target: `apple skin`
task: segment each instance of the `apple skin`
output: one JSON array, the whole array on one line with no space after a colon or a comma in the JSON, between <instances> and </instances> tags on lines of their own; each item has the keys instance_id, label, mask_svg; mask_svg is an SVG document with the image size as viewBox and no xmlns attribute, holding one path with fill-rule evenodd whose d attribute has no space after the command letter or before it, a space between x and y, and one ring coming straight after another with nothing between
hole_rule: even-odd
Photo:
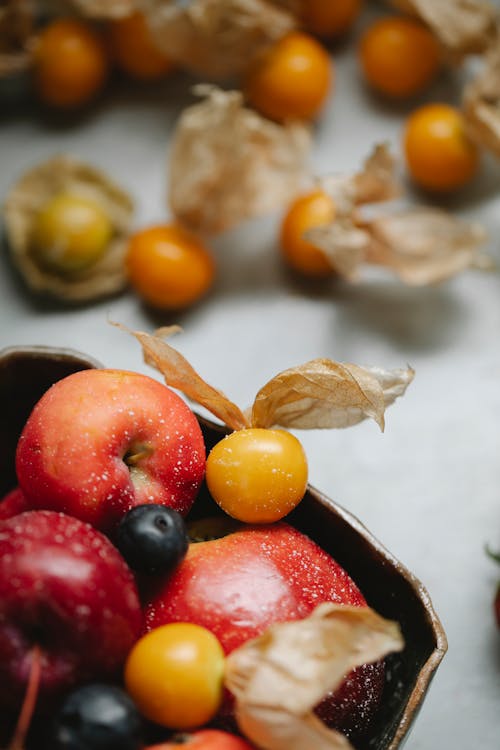
<instances>
[{"instance_id":1,"label":"apple skin","mask_svg":"<svg viewBox=\"0 0 500 750\"><path fill-rule=\"evenodd\" d=\"M67 689L89 680L115 678L119 673L128 652L139 636L142 628L142 613L134 577L120 554L106 537L88 524L64 514L50 511L28 511L0 523L0 710L19 711L29 676L34 644L41 649L41 679L38 706L47 706Z\"/></svg>"},{"instance_id":2,"label":"apple skin","mask_svg":"<svg viewBox=\"0 0 500 750\"><path fill-rule=\"evenodd\" d=\"M147 747L150 750L178 750L184 746L189 750L253 750L254 746L250 744L245 740L235 735L216 729L204 729L188 734L184 734L180 737L176 737L173 742L167 742Z\"/></svg>"},{"instance_id":3,"label":"apple skin","mask_svg":"<svg viewBox=\"0 0 500 750\"><path fill-rule=\"evenodd\" d=\"M0 500L0 521L10 518L30 509L31 511L31 506L22 491L19 487L15 487L2 498Z\"/></svg>"},{"instance_id":4,"label":"apple skin","mask_svg":"<svg viewBox=\"0 0 500 750\"><path fill-rule=\"evenodd\" d=\"M260 634L273 623L304 618L320 603L329 601L354 606L366 606L366 600L346 571L312 540L285 522L270 525L248 526L215 540L190 544L187 555L170 577L147 597L144 605L145 625L147 631L164 624L177 621L193 622L206 627L216 635L227 653ZM358 738L366 732L381 698L385 672L383 661L359 667L350 673L339 688L318 707L318 713L324 721L352 738ZM226 702L222 712L222 726L231 712L230 703Z\"/></svg>"},{"instance_id":5,"label":"apple skin","mask_svg":"<svg viewBox=\"0 0 500 750\"><path fill-rule=\"evenodd\" d=\"M16 470L20 486L32 507L65 512L93 525L101 530L108 531L134 506L148 502L168 505L184 515L193 503L204 475L206 458L203 436L196 418L185 402L165 385L145 375L121 370L91 369L72 374L54 384L37 403L26 423L18 443L16 455Z\"/></svg>"}]
</instances>

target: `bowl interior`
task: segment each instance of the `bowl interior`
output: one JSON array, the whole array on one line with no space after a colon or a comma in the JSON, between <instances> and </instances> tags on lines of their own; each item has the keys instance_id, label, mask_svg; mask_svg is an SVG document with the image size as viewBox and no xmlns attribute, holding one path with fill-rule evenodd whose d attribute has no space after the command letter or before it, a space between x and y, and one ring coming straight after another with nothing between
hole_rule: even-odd
<instances>
[{"instance_id":1,"label":"bowl interior","mask_svg":"<svg viewBox=\"0 0 500 750\"><path fill-rule=\"evenodd\" d=\"M373 608L382 615L399 622L405 639L405 650L387 658L386 681L381 706L368 737L358 746L360 750L394 750L401 747L418 712L433 675L447 648L446 637L425 588L409 571L386 550L354 516L310 485L306 495L295 511L287 517L288 521L308 535L333 556L352 576ZM36 402L52 383L76 371L99 366L98 362L82 354L69 350L44 347L10 348L0 352L0 403L6 417L0 430L0 496L16 485L14 465L16 443L25 421ZM221 514L220 510L204 487L189 517ZM199 417L208 451L227 432L224 428Z\"/></svg>"}]
</instances>

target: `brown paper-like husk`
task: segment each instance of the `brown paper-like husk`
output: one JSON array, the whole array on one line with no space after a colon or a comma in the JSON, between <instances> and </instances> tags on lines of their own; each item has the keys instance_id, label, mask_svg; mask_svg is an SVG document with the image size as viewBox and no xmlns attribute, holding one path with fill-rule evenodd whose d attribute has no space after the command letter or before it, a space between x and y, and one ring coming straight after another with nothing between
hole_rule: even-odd
<instances>
[{"instance_id":1,"label":"brown paper-like husk","mask_svg":"<svg viewBox=\"0 0 500 750\"><path fill-rule=\"evenodd\" d=\"M335 690L350 671L361 664L374 662L391 652L402 650L404 643L397 623L386 620L367 607L351 607L327 603L318 606L310 616L302 620L272 625L261 637L248 641L229 655L226 660L225 683L236 699L236 717L242 733L263 750L348 750L353 747L342 734L328 729L313 713L314 708L326 694Z\"/></svg>"},{"instance_id":2,"label":"brown paper-like husk","mask_svg":"<svg viewBox=\"0 0 500 750\"><path fill-rule=\"evenodd\" d=\"M254 401L251 420L253 426L265 428L275 426L293 429L342 428L352 426L367 418L373 418L383 431L385 408L404 393L414 376L413 369L387 371L380 368L365 368L347 363L342 364L323 358L313 360L279 373L260 389Z\"/></svg>"},{"instance_id":3,"label":"brown paper-like husk","mask_svg":"<svg viewBox=\"0 0 500 750\"><path fill-rule=\"evenodd\" d=\"M186 5L177 3L173 0L139 0L140 7L147 19L157 46L178 64L206 78L219 79L240 74L257 54L296 26L296 20L291 10L294 6L293 2L266 0L193 0Z\"/></svg>"},{"instance_id":4,"label":"brown paper-like husk","mask_svg":"<svg viewBox=\"0 0 500 750\"><path fill-rule=\"evenodd\" d=\"M13 261L30 288L37 292L46 293L66 302L85 302L121 291L127 284L124 260L133 210L131 197L100 171L67 155L60 155L40 164L23 175L10 191L4 205L5 227ZM36 215L50 199L61 192L71 192L96 200L111 220L114 230L113 236L104 254L96 263L80 271L69 274L59 274L40 265L32 248L32 227Z\"/></svg>"},{"instance_id":5,"label":"brown paper-like husk","mask_svg":"<svg viewBox=\"0 0 500 750\"><path fill-rule=\"evenodd\" d=\"M486 269L491 266L491 260L480 252L480 247L486 242L486 233L480 225L459 219L439 209L431 207L415 207L394 215L381 217L371 222L369 228L372 240L367 256L368 262L382 265L392 270L407 284L416 286L439 283L471 267Z\"/></svg>"},{"instance_id":6,"label":"brown paper-like husk","mask_svg":"<svg viewBox=\"0 0 500 750\"><path fill-rule=\"evenodd\" d=\"M414 15L426 24L432 31L443 47L450 60L459 61L468 54L483 52L490 44L495 30L497 12L494 5L486 0L388 0L389 4L401 11Z\"/></svg>"},{"instance_id":7,"label":"brown paper-like husk","mask_svg":"<svg viewBox=\"0 0 500 750\"><path fill-rule=\"evenodd\" d=\"M304 237L316 247L321 250L328 261L333 271L349 281L354 282L359 279L361 269L366 261L367 253L371 243L370 233L356 225L351 217L341 217L331 224L315 227L307 231Z\"/></svg>"},{"instance_id":8,"label":"brown paper-like husk","mask_svg":"<svg viewBox=\"0 0 500 750\"><path fill-rule=\"evenodd\" d=\"M254 111L243 106L242 94L238 91L224 91L207 85L196 87L196 92L207 96L202 102L187 108L181 116L171 144L169 176L169 196L171 209L176 218L193 231L210 234L221 232L247 219L269 213L287 204L297 193L307 173L306 163L311 147L311 134L307 127L298 123L282 125L267 120Z\"/></svg>"},{"instance_id":9,"label":"brown paper-like husk","mask_svg":"<svg viewBox=\"0 0 500 750\"><path fill-rule=\"evenodd\" d=\"M333 198L336 209L334 222L307 230L304 237L322 252L335 272L349 281L357 281L364 266L370 264L384 266L397 274L402 281L410 285L423 285L441 282L470 267L485 268L491 267L491 260L479 250L486 240L486 234L481 226L461 220L442 210L426 206L392 211L388 208L377 218L370 220L363 219L361 209L364 204L389 201L400 194L400 186L395 174L395 162L386 147L379 145L367 160L362 171L353 175L326 177L319 180L321 188Z\"/></svg>"},{"instance_id":10,"label":"brown paper-like husk","mask_svg":"<svg viewBox=\"0 0 500 750\"><path fill-rule=\"evenodd\" d=\"M177 326L165 327L157 330L154 335L139 331L133 331L120 324L114 323L118 327L134 336L140 343L143 351L144 361L159 371L164 377L168 385L181 391L190 399L203 406L233 430L243 429L249 425L241 410L220 391L210 385L202 379L190 364L179 352L164 340L180 330Z\"/></svg>"},{"instance_id":11,"label":"brown paper-like husk","mask_svg":"<svg viewBox=\"0 0 500 750\"><path fill-rule=\"evenodd\" d=\"M334 200L336 211L336 217L350 217L355 207L363 204L383 202L394 199L400 195L402 190L396 172L396 160L386 144L381 143L375 145L368 157L366 158L360 171L352 174L328 175L317 180L320 189L324 190Z\"/></svg>"},{"instance_id":12,"label":"brown paper-like husk","mask_svg":"<svg viewBox=\"0 0 500 750\"><path fill-rule=\"evenodd\" d=\"M132 14L136 10L137 0L56 0L61 9L72 10L84 16L97 19L113 19L126 17Z\"/></svg>"},{"instance_id":13,"label":"brown paper-like husk","mask_svg":"<svg viewBox=\"0 0 500 750\"><path fill-rule=\"evenodd\" d=\"M0 9L0 79L23 72L31 67L33 60L34 38L34 5L32 0L7 0Z\"/></svg>"},{"instance_id":14,"label":"brown paper-like husk","mask_svg":"<svg viewBox=\"0 0 500 750\"><path fill-rule=\"evenodd\" d=\"M496 156L500 158L500 31L496 40L484 57L483 67L475 79L466 86L463 99L463 111L469 135L479 145L492 151Z\"/></svg>"},{"instance_id":15,"label":"brown paper-like husk","mask_svg":"<svg viewBox=\"0 0 500 750\"><path fill-rule=\"evenodd\" d=\"M328 359L316 359L281 372L269 381L259 390L251 408L244 413L220 391L206 383L183 356L164 339L179 331L177 326L159 329L153 334L131 330L121 324L113 324L135 337L141 345L145 362L160 371L168 385L181 391L190 399L206 408L233 430L255 427L266 428L274 426L299 429L342 428L354 425L367 418L373 418L383 430L385 409L404 394L415 373L411 368L392 370L338 363Z\"/></svg>"}]
</instances>

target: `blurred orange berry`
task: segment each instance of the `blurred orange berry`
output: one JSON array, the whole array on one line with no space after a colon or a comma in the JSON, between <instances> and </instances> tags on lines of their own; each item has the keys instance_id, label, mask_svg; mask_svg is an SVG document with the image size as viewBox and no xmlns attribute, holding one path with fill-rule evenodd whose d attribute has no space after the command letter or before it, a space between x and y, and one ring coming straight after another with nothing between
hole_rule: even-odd
<instances>
[{"instance_id":1,"label":"blurred orange berry","mask_svg":"<svg viewBox=\"0 0 500 750\"><path fill-rule=\"evenodd\" d=\"M155 226L138 232L131 237L128 248L126 262L130 282L140 296L149 304L160 309L181 309L195 302L204 295L211 285L214 277L214 260L201 240L179 225L173 224Z\"/></svg>"},{"instance_id":2,"label":"blurred orange berry","mask_svg":"<svg viewBox=\"0 0 500 750\"><path fill-rule=\"evenodd\" d=\"M109 65L105 49L100 36L89 24L79 20L61 18L50 23L42 31L39 37L35 54L34 79L35 89L41 101L54 107L68 109L79 107L89 102L104 85L108 72Z\"/></svg>"},{"instance_id":3,"label":"blurred orange berry","mask_svg":"<svg viewBox=\"0 0 500 750\"><path fill-rule=\"evenodd\" d=\"M393 97L411 97L426 88L436 75L440 66L440 50L437 40L427 28L417 21L410 18L398 17L387 17L379 20L372 24L362 37L359 49L359 58L364 75L369 84L380 93Z\"/></svg>"},{"instance_id":4,"label":"blurred orange berry","mask_svg":"<svg viewBox=\"0 0 500 750\"><path fill-rule=\"evenodd\" d=\"M362 4L362 0L302 0L301 9L301 20L306 30L323 38L331 38L347 33L352 26L360 13Z\"/></svg>"},{"instance_id":5,"label":"blurred orange berry","mask_svg":"<svg viewBox=\"0 0 500 750\"><path fill-rule=\"evenodd\" d=\"M450 105L437 103L426 105L414 111L407 120L404 135L404 150L408 169L415 182L425 189L446 192L459 188L471 180L477 169L479 157L477 147L467 136L463 117L459 111Z\"/></svg>"},{"instance_id":6,"label":"blurred orange berry","mask_svg":"<svg viewBox=\"0 0 500 750\"><path fill-rule=\"evenodd\" d=\"M300 32L291 32L278 41L255 60L246 77L244 84L244 91L251 105L266 117L280 121L291 119L310 120L318 114L332 88L334 75L331 59L324 47L310 35Z\"/></svg>"},{"instance_id":7,"label":"blurred orange berry","mask_svg":"<svg viewBox=\"0 0 500 750\"><path fill-rule=\"evenodd\" d=\"M311 228L332 223L335 217L335 207L333 201L327 194L320 190L317 190L299 197L291 204L282 222L280 237L281 251L285 260L290 267L302 274L311 277L325 277L333 274L333 269L322 251L309 241L304 238L304 233Z\"/></svg>"},{"instance_id":8,"label":"blurred orange berry","mask_svg":"<svg viewBox=\"0 0 500 750\"><path fill-rule=\"evenodd\" d=\"M171 60L155 45L144 16L137 12L130 16L112 21L109 26L109 42L111 55L118 68L130 76L140 80L153 80L163 77L171 71L174 66Z\"/></svg>"}]
</instances>

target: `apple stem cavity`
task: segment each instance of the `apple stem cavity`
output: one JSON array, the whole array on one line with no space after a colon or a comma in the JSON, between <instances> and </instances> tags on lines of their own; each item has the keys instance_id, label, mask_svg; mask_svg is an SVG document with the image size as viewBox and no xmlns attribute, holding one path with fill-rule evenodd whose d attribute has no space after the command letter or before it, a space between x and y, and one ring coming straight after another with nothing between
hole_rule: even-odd
<instances>
[{"instance_id":1,"label":"apple stem cavity","mask_svg":"<svg viewBox=\"0 0 500 750\"><path fill-rule=\"evenodd\" d=\"M127 466L132 467L136 466L143 460L149 457L153 452L152 446L148 445L138 445L130 448L124 455L123 459Z\"/></svg>"},{"instance_id":2,"label":"apple stem cavity","mask_svg":"<svg viewBox=\"0 0 500 750\"><path fill-rule=\"evenodd\" d=\"M28 733L35 708L40 684L41 672L42 653L40 647L35 645L32 650L30 671L26 690L22 706L13 736L7 750L24 750L25 741Z\"/></svg>"}]
</instances>

